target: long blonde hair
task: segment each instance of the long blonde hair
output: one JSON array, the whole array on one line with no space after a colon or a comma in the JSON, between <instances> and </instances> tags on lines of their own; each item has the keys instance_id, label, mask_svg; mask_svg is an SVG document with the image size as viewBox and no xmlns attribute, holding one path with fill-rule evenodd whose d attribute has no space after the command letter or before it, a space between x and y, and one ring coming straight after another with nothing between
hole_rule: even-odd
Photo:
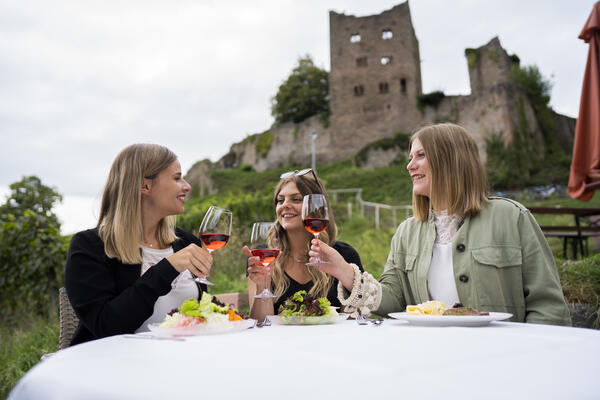
<instances>
[{"instance_id":1,"label":"long blonde hair","mask_svg":"<svg viewBox=\"0 0 600 400\"><path fill-rule=\"evenodd\" d=\"M289 239L285 230L277 220L274 227L270 233L270 241L277 237L280 247L281 255L272 268L271 279L274 293L278 299L286 292L290 285L290 281L284 271L284 267L288 260L292 257ZM311 173L298 176L297 174L281 179L274 191L273 201L275 206L277 205L277 197L284 186L291 182L295 183L299 191L303 196L309 194L323 194L327 200L327 204L330 204L328 196L321 181L315 179ZM313 266L307 266L307 269L313 283L313 286L308 293L315 297L326 297L333 283L333 277ZM331 207L329 207L329 223L327 229L319 235L319 239L325 243L332 245L336 242L337 232L337 228ZM310 242L313 237L309 232L306 232L306 253L310 248Z\"/></svg>"},{"instance_id":2,"label":"long blonde hair","mask_svg":"<svg viewBox=\"0 0 600 400\"><path fill-rule=\"evenodd\" d=\"M154 144L133 144L122 150L115 159L111 167L102 198L98 222L99 234L104 244L104 249L107 256L128 264L138 264L142 262L142 258L139 248L139 244L143 237L141 202L141 191L145 179L154 179L163 170L177 160L176 155L166 147ZM167 247L177 238L174 231L175 217L169 216L159 221L156 240L161 248Z\"/></svg>"},{"instance_id":3,"label":"long blonde hair","mask_svg":"<svg viewBox=\"0 0 600 400\"><path fill-rule=\"evenodd\" d=\"M423 147L429 165L431 177L430 184L430 197L413 194L412 199L413 213L418 220L424 221L428 219L429 211L432 206L437 209L444 201L449 214L456 214L462 217L468 214L477 215L481 210L483 205L488 203L487 194L487 180L476 143L463 127L449 123L443 123L422 128L412 135L409 149L416 138L419 140Z\"/></svg>"}]
</instances>

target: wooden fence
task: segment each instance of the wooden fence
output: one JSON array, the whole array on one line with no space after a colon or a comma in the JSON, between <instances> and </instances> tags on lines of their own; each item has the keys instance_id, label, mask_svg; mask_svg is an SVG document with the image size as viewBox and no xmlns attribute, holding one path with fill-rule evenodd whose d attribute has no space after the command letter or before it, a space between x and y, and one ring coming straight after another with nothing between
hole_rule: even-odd
<instances>
[{"instance_id":1,"label":"wooden fence","mask_svg":"<svg viewBox=\"0 0 600 400\"><path fill-rule=\"evenodd\" d=\"M364 201L362 198L362 188L350 188L348 189L334 189L328 190L333 202L338 202L339 195L344 194L354 194L354 201L347 203L347 208L348 218L352 219L353 209L360 210L361 216L367 218L372 212L376 228L379 229L382 223L382 219L381 210L391 212L392 216L392 223L395 228L399 223L398 217L408 218L412 213L412 206L408 205L395 206L379 203Z\"/></svg>"}]
</instances>

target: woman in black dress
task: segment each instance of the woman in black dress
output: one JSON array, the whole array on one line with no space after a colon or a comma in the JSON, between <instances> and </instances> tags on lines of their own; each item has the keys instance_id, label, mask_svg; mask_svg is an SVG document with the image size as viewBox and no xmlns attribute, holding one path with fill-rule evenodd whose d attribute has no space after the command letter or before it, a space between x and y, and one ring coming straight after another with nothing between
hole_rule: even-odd
<instances>
[{"instance_id":1,"label":"woman in black dress","mask_svg":"<svg viewBox=\"0 0 600 400\"><path fill-rule=\"evenodd\" d=\"M307 265L310 242L313 237L304 227L301 214L302 210L303 197L308 194L323 194L329 203L326 190L312 169L299 170L281 174L281 179L274 191L274 203L277 219L274 227L281 251L279 258L267 268L261 268L258 257L253 257L246 246L243 250L248 257L248 282L249 300L252 318L262 321L267 315L278 314L279 306L297 291L304 290L314 297L327 297L333 306L341 306L337 296L338 281L334 277L323 272L317 267ZM336 241L337 229L331 208L330 207L328 228L318 236L322 241L334 247L344 258L349 263L355 264L362 270L360 258L356 250L346 243ZM254 295L262 289L266 278L272 292L278 297L272 299L255 299Z\"/></svg>"}]
</instances>

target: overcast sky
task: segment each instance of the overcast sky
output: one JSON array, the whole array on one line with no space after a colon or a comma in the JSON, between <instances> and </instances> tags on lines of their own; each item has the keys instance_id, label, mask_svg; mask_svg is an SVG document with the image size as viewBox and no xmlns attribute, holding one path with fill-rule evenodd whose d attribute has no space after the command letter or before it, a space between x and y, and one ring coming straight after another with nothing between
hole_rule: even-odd
<instances>
[{"instance_id":1,"label":"overcast sky","mask_svg":"<svg viewBox=\"0 0 600 400\"><path fill-rule=\"evenodd\" d=\"M184 172L196 161L206 158L216 161L245 136L268 129L272 123L269 101L301 55L310 54L318 65L329 70L329 9L356 16L373 15L389 9L401 1L371 0L336 1L332 0L209 1L197 0L58 0L0 1L0 196L9 184L26 175L36 175L63 194L67 200L59 210L67 232L94 224L95 207L110 165L119 150L135 141L165 144L179 155ZM588 46L577 38L593 7L593 0L486 0L412 0L409 7L420 47L423 91L443 90L447 94L468 94L470 90L464 48L481 46L497 35L509 54L516 53L525 65L536 64L553 85L551 105L557 112L576 117Z\"/></svg>"}]
</instances>

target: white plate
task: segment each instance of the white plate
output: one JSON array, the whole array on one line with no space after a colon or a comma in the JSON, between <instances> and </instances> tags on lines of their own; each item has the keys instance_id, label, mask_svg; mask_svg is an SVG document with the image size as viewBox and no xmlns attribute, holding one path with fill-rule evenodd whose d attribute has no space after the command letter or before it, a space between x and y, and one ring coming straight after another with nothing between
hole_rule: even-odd
<instances>
[{"instance_id":1,"label":"white plate","mask_svg":"<svg viewBox=\"0 0 600 400\"><path fill-rule=\"evenodd\" d=\"M159 324L150 324L149 327L150 331L155 335L159 337L170 337L191 336L217 334L240 331L245 330L255 325L256 320L252 319L246 319L246 320L222 322L206 323L196 325L180 327L160 327Z\"/></svg>"},{"instance_id":2,"label":"white plate","mask_svg":"<svg viewBox=\"0 0 600 400\"><path fill-rule=\"evenodd\" d=\"M279 325L314 325L329 324L333 324L344 321L348 318L348 314L339 313L341 314L330 316L306 316L308 317L299 316L283 317L279 315L269 315L268 317L270 321L274 324Z\"/></svg>"},{"instance_id":3,"label":"white plate","mask_svg":"<svg viewBox=\"0 0 600 400\"><path fill-rule=\"evenodd\" d=\"M398 312L387 314L391 317L400 320L408 321L410 324L418 326L435 326L439 327L446 326L464 326L468 327L475 326L483 326L488 324L493 321L498 321L507 319L513 316L509 313L490 312L489 315L475 316L459 316L419 315L410 315L405 312Z\"/></svg>"}]
</instances>

